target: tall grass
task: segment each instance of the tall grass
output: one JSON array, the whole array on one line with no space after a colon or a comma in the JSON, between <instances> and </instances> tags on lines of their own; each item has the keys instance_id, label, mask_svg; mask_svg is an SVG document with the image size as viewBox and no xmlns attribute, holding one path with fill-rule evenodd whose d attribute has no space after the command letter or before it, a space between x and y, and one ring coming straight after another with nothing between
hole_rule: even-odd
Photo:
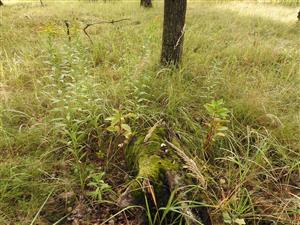
<instances>
[{"instance_id":1,"label":"tall grass","mask_svg":"<svg viewBox=\"0 0 300 225\"><path fill-rule=\"evenodd\" d=\"M270 3L277 3L289 6L298 6L300 5L300 1L298 0L272 0L268 1L259 1L257 2Z\"/></svg>"},{"instance_id":2,"label":"tall grass","mask_svg":"<svg viewBox=\"0 0 300 225\"><path fill-rule=\"evenodd\" d=\"M108 133L105 119L113 114L115 108L123 113L134 113L139 119L127 121L133 133L138 136L162 118L170 132L176 134L177 141L185 154L202 173L207 184L207 191L199 195L201 184L194 183L199 188L198 196L209 206L214 222L250 220L254 224L264 220L296 225L299 217L297 197L299 170L299 123L299 70L299 25L293 22L284 23L261 17L240 14L224 8L221 12L215 4L205 3L189 3L183 63L180 69L159 67L159 63L162 22L162 5L157 3L152 10L144 10L134 2L128 3L120 2L87 4L83 2L49 3L45 9L34 5L13 5L2 8L1 35L0 94L0 180L0 224L30 224L33 220L40 223L45 219L54 223L72 212L79 202L88 205L99 204L98 200L91 197L87 192L96 191L87 185L93 181L93 175L106 173L101 179L111 184L115 174L111 173L112 167L120 161L119 145L120 138ZM203 147L210 115L206 111L205 104L222 98L230 112L227 126L229 130L223 138L216 138L211 147L215 159L213 164L203 165ZM94 45L87 38L82 31L83 26L92 21L131 18L123 23L92 26L89 30ZM72 40L68 41L64 23L66 19L70 22ZM168 208L161 208L165 213L180 209L179 204ZM115 201L115 194L105 193L104 200ZM62 198L67 193L75 193L72 201ZM111 188L117 193L121 189L116 185Z\"/></svg>"}]
</instances>

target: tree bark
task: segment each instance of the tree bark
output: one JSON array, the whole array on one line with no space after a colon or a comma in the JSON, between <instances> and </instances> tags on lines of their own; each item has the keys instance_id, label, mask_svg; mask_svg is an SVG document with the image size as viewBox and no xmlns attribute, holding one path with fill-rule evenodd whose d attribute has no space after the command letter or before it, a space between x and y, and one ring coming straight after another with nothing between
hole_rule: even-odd
<instances>
[{"instance_id":1,"label":"tree bark","mask_svg":"<svg viewBox=\"0 0 300 225\"><path fill-rule=\"evenodd\" d=\"M140 6L142 6L148 8L152 7L152 0L141 0L140 2Z\"/></svg>"},{"instance_id":2,"label":"tree bark","mask_svg":"<svg viewBox=\"0 0 300 225\"><path fill-rule=\"evenodd\" d=\"M180 63L183 49L184 32L185 26L185 18L186 14L187 0L165 0L164 7L164 16L163 33L162 50L161 59L161 63L165 65L172 64L177 65Z\"/></svg>"}]
</instances>

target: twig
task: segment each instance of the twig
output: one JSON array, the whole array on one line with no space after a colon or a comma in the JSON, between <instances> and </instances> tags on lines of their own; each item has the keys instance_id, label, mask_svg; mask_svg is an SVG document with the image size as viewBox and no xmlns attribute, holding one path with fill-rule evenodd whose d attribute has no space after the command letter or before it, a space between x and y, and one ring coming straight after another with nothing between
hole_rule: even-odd
<instances>
[{"instance_id":1,"label":"twig","mask_svg":"<svg viewBox=\"0 0 300 225\"><path fill-rule=\"evenodd\" d=\"M90 26L102 24L106 23L109 24L113 24L118 22L127 21L125 20L130 20L129 18L125 18L125 19L116 20L106 21L101 21L93 23L87 24L83 29L83 31L93 45L93 42L90 36L87 31L87 30Z\"/></svg>"},{"instance_id":2,"label":"twig","mask_svg":"<svg viewBox=\"0 0 300 225\"><path fill-rule=\"evenodd\" d=\"M177 48L182 38L183 37L185 32L186 24L184 24L184 26L181 31L181 34L176 43L174 47L174 50Z\"/></svg>"},{"instance_id":3,"label":"twig","mask_svg":"<svg viewBox=\"0 0 300 225\"><path fill-rule=\"evenodd\" d=\"M68 20L64 20L65 26L66 24L67 32L68 40L71 41L70 30L70 24Z\"/></svg>"}]
</instances>

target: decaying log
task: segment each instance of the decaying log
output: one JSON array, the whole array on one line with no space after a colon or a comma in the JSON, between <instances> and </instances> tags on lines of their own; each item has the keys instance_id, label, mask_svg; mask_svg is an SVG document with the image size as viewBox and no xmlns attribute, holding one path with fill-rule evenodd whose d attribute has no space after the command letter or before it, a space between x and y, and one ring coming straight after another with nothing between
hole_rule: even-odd
<instances>
[{"instance_id":1,"label":"decaying log","mask_svg":"<svg viewBox=\"0 0 300 225\"><path fill-rule=\"evenodd\" d=\"M185 222L182 224L198 224L211 225L210 217L208 212L207 207L199 205L199 207L193 208L189 208L188 202L192 202L194 200L192 196L190 196L188 191L183 192L187 194L177 190L182 190L189 185L193 183L191 178L183 171L183 163L181 159L172 148L167 147L164 140L164 131L157 127L157 123L152 130L149 138L149 131L145 138L140 137L135 140L131 141L126 150L126 160L129 168L132 169L135 177L128 186L124 193L119 197L118 204L121 208L125 208L131 205L147 205L151 212L155 213L160 208L166 206L172 193L176 197L177 201L182 202L181 209L183 211L171 213L170 218L165 218L168 224L173 223L170 219L183 215L182 217Z\"/></svg>"}]
</instances>

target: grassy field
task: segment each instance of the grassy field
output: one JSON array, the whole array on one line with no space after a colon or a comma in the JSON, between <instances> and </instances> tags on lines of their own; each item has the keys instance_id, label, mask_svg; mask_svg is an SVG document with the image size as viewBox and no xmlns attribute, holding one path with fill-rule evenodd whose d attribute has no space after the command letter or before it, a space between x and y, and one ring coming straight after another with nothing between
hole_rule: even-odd
<instances>
[{"instance_id":1,"label":"grassy field","mask_svg":"<svg viewBox=\"0 0 300 225\"><path fill-rule=\"evenodd\" d=\"M130 135L142 136L158 121L162 120L169 131L175 133L181 147L201 172L207 185L206 191L195 181L195 188L204 193L202 198L209 207L214 224L277 224L300 225L300 25L296 17L298 8L268 4L240 3L205 3L189 2L188 7L183 63L180 68L162 68L159 64L161 45L163 10L161 3L155 3L153 9L145 10L140 8L138 2L87 3L83 2L49 2L45 8L36 3L19 3L1 7L0 98L0 224L100 224L120 210L116 205L116 200L131 179L122 158L120 147L123 143L118 134L109 131L108 117L116 117L130 113L135 115L126 117L126 123L130 128ZM213 132L214 140L209 140L214 161L206 162L203 157L204 146L211 131L206 123L212 125L222 111L228 112L222 123L222 133ZM104 20L116 20L130 18L120 23L95 25L88 29L92 43L82 31L86 24ZM125 216L123 212L112 219L119 225ZM65 20L69 20L71 42L66 33ZM128 223L136 224L134 216L127 212Z\"/></svg>"}]
</instances>

